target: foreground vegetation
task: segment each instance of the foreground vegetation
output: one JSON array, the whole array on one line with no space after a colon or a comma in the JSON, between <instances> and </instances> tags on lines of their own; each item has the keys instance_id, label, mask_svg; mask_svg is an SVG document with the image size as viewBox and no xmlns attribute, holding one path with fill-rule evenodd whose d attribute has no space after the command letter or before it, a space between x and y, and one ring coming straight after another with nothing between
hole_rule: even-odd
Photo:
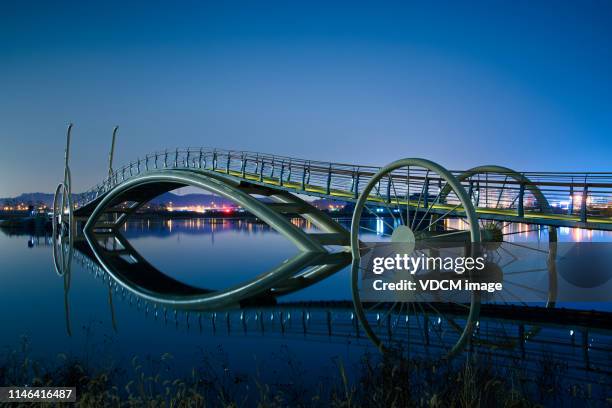
<instances>
[{"instance_id":1,"label":"foreground vegetation","mask_svg":"<svg viewBox=\"0 0 612 408\"><path fill-rule=\"evenodd\" d=\"M279 374L276 380L264 381L261 375L250 376L234 372L223 357L223 352L203 355L199 364L186 376L173 375L173 357L167 353L155 359L134 357L128 367L93 368L89 363L70 356L60 355L51 363L31 360L27 339L16 349L7 351L0 358L0 385L59 386L77 386L78 406L90 407L329 407L514 407L583 405L592 406L604 405L612 402L604 395L593 395L592 384L569 384L563 380L566 367L561 363L548 359L536 362L537 372L529 374L518 359L512 367L501 368L485 356L476 356L464 361L454 363L364 355L359 366L349 369L340 361L334 362L338 370L327 378L310 378L296 361L286 354L283 359L287 365L287 370ZM37 405L24 403L28 407Z\"/></svg>"}]
</instances>

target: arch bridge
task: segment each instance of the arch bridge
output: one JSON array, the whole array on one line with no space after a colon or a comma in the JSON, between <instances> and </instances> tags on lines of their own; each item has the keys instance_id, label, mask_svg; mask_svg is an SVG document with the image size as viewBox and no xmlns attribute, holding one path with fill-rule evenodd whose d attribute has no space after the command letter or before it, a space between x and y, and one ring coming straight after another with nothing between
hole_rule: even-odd
<instances>
[{"instance_id":1,"label":"arch bridge","mask_svg":"<svg viewBox=\"0 0 612 408\"><path fill-rule=\"evenodd\" d=\"M278 212L299 212L304 203L288 197L296 194L355 203L364 187L382 167L316 161L262 153L211 148L179 148L148 154L113 171L102 182L76 197L76 216L89 217L106 196L116 196L120 192L124 198L132 198L137 204L125 211L133 211L140 204L170 189L203 182L225 186L227 191L217 191L222 195L229 192L236 195L233 199L244 198L238 191L246 194L278 197L279 205L271 206ZM612 173L596 172L521 172L494 165L481 165L466 171L451 171L469 194L479 218L551 226L577 227L612 231ZM417 168L409 175L393 174L390 180L382 180L377 194L373 194L368 201L379 204L390 203L394 194L392 190L408 182L408 200L400 202L416 209L427 209L433 193L437 194L446 182L443 178ZM433 204L430 213L444 214L450 210L452 215L462 216L465 209L441 202ZM419 204L419 194L423 197Z\"/></svg>"}]
</instances>

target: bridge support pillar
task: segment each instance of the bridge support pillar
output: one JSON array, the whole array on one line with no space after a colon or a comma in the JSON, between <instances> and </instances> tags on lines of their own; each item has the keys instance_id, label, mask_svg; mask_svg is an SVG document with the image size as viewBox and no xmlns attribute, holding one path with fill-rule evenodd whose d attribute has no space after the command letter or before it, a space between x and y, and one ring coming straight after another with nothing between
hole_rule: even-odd
<instances>
[{"instance_id":1,"label":"bridge support pillar","mask_svg":"<svg viewBox=\"0 0 612 408\"><path fill-rule=\"evenodd\" d=\"M326 194L330 196L331 190L332 170L332 168L331 163L328 170L328 174L326 188Z\"/></svg>"},{"instance_id":2,"label":"bridge support pillar","mask_svg":"<svg viewBox=\"0 0 612 408\"><path fill-rule=\"evenodd\" d=\"M582 222L587 222L587 207L588 189L588 185L585 184L582 195L581 199L580 220Z\"/></svg>"},{"instance_id":3,"label":"bridge support pillar","mask_svg":"<svg viewBox=\"0 0 612 408\"><path fill-rule=\"evenodd\" d=\"M468 191L468 195L473 202L474 185L474 181L470 177Z\"/></svg>"},{"instance_id":4,"label":"bridge support pillar","mask_svg":"<svg viewBox=\"0 0 612 408\"><path fill-rule=\"evenodd\" d=\"M109 154L109 167L108 172L109 178L112 177L113 173L113 163L115 147L116 137L118 129L118 126L115 126L113 130L112 135L111 148Z\"/></svg>"},{"instance_id":5,"label":"bridge support pillar","mask_svg":"<svg viewBox=\"0 0 612 408\"><path fill-rule=\"evenodd\" d=\"M287 181L290 182L291 182L292 172L292 165L291 160L290 158L288 165L288 172Z\"/></svg>"},{"instance_id":6,"label":"bridge support pillar","mask_svg":"<svg viewBox=\"0 0 612 408\"><path fill-rule=\"evenodd\" d=\"M263 182L263 178L264 168L265 163L262 158L259 175L259 181L262 182Z\"/></svg>"},{"instance_id":7,"label":"bridge support pillar","mask_svg":"<svg viewBox=\"0 0 612 408\"><path fill-rule=\"evenodd\" d=\"M524 217L524 201L525 185L526 184L522 183L520 185L519 192L517 208L517 213L518 217Z\"/></svg>"}]
</instances>

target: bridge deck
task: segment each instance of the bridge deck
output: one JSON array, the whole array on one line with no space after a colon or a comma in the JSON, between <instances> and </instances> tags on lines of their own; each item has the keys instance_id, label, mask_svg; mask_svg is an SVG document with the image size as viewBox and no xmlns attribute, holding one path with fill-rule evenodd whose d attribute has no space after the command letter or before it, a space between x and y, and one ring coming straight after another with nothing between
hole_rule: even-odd
<instances>
[{"instance_id":1,"label":"bridge deck","mask_svg":"<svg viewBox=\"0 0 612 408\"><path fill-rule=\"evenodd\" d=\"M168 151L150 154L115 171L112 176L79 197L80 208L76 215L86 216L102 196L116 185L132 177L149 172L170 169L187 169L225 176L237 181L243 181L272 188L310 196L354 202L367 183L380 168L376 167L313 161L254 153L201 148ZM466 172L453 171L466 189L478 189L478 199L473 200L480 218L542 225L576 227L606 230L612 230L612 173L520 173L521 180L513 179L514 174L497 171L478 172L465 177ZM418 193L424 183L440 190L442 180L417 172L407 180L405 175L392 175L395 183L405 183L406 199L393 201L386 194L382 185L378 195L370 196L371 205L403 206L407 204L413 209L423 209L425 204L418 199ZM462 216L464 211L453 202L433 204L430 212ZM530 191L540 191L549 204L544 207ZM518 198L523 201L523 211L519 210Z\"/></svg>"}]
</instances>

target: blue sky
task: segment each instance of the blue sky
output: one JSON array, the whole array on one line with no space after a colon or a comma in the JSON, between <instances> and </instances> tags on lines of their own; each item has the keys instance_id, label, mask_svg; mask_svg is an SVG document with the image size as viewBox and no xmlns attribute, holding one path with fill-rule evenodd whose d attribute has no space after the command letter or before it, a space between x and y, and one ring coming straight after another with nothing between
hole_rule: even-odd
<instances>
[{"instance_id":1,"label":"blue sky","mask_svg":"<svg viewBox=\"0 0 612 408\"><path fill-rule=\"evenodd\" d=\"M104 177L112 127L120 125L116 162L120 164L151 151L176 146L204 146L261 151L314 159L382 165L402 157L426 157L454 170L493 162L520 170L612 170L612 1L576 2L404 2L228 2L224 3L122 2L0 2L0 197L35 191L51 192L63 173L64 132L68 122L75 122L72 154L73 190L80 191L98 182Z\"/></svg>"}]
</instances>

